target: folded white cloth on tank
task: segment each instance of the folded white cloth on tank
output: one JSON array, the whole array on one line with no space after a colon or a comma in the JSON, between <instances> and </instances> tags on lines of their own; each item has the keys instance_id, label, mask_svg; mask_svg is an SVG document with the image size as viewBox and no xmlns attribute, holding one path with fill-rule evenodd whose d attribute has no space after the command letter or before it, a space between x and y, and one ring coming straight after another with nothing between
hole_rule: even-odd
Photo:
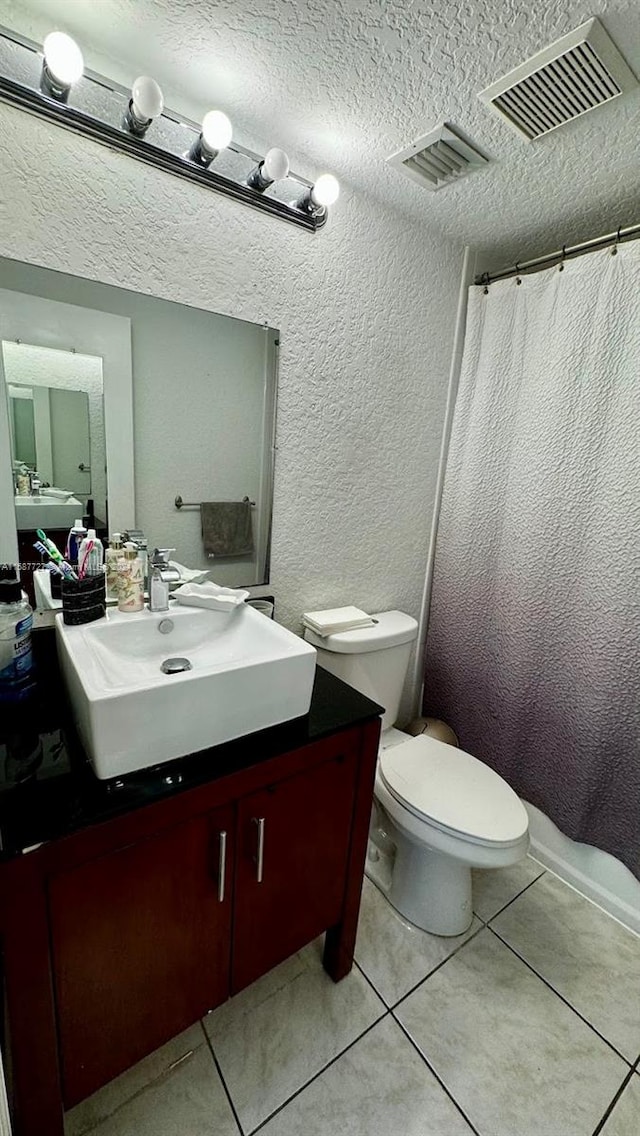
<instances>
[{"instance_id":1,"label":"folded white cloth on tank","mask_svg":"<svg viewBox=\"0 0 640 1136\"><path fill-rule=\"evenodd\" d=\"M330 634L372 626L376 623L373 618L365 612L354 606L346 606L346 607L303 613L302 618L303 625L322 637L326 637Z\"/></svg>"},{"instance_id":2,"label":"folded white cloth on tank","mask_svg":"<svg viewBox=\"0 0 640 1136\"><path fill-rule=\"evenodd\" d=\"M246 590L226 588L211 581L201 584L190 583L184 584L171 593L173 597L179 604L229 612L242 605L250 593Z\"/></svg>"}]
</instances>

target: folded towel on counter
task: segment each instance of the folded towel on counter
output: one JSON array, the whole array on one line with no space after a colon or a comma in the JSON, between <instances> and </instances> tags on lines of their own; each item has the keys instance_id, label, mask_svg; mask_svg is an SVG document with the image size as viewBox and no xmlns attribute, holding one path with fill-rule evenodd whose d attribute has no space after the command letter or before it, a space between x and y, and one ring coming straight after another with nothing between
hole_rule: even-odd
<instances>
[{"instance_id":1,"label":"folded towel on counter","mask_svg":"<svg viewBox=\"0 0 640 1136\"><path fill-rule=\"evenodd\" d=\"M254 549L251 508L251 501L202 502L200 506L203 544L206 555L210 557L233 557L251 555Z\"/></svg>"},{"instance_id":2,"label":"folded towel on counter","mask_svg":"<svg viewBox=\"0 0 640 1136\"><path fill-rule=\"evenodd\" d=\"M40 487L40 496L44 496L60 500L66 502L73 496L73 492L53 487Z\"/></svg>"},{"instance_id":3,"label":"folded towel on counter","mask_svg":"<svg viewBox=\"0 0 640 1136\"><path fill-rule=\"evenodd\" d=\"M180 574L180 583L203 583L206 579L210 570L196 570L190 569L178 562L170 560L168 565Z\"/></svg>"},{"instance_id":4,"label":"folded towel on counter","mask_svg":"<svg viewBox=\"0 0 640 1136\"><path fill-rule=\"evenodd\" d=\"M184 584L173 592L173 598L182 605L207 608L214 610L230 612L242 605L250 593L246 590L226 588L210 581L202 584Z\"/></svg>"},{"instance_id":5,"label":"folded towel on counter","mask_svg":"<svg viewBox=\"0 0 640 1136\"><path fill-rule=\"evenodd\" d=\"M335 633L373 626L376 622L370 615L354 606L349 606L335 609L330 609L308 613L303 613L302 620L303 625L322 637Z\"/></svg>"}]
</instances>

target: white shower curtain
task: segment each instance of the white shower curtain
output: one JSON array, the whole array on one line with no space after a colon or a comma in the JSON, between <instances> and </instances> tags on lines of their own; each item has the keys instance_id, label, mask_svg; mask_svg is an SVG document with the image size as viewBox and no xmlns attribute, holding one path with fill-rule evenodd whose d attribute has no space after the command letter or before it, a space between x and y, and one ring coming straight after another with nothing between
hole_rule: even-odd
<instances>
[{"instance_id":1,"label":"white shower curtain","mask_svg":"<svg viewBox=\"0 0 640 1136\"><path fill-rule=\"evenodd\" d=\"M525 799L541 808L570 837L608 850L640 876L640 241L587 255L540 273L470 290L466 340L446 474L438 534L426 658L425 710L451 721L465 748L499 771Z\"/></svg>"}]
</instances>

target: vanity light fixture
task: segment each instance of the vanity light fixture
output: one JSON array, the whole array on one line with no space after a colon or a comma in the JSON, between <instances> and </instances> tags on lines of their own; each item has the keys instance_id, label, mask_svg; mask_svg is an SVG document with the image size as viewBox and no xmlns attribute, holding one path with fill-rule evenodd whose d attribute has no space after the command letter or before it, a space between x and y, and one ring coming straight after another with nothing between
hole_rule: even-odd
<instances>
[{"instance_id":1,"label":"vanity light fixture","mask_svg":"<svg viewBox=\"0 0 640 1136\"><path fill-rule=\"evenodd\" d=\"M305 192L298 202L299 207L313 216L324 216L328 207L337 201L339 194L339 184L336 178L331 174L326 173L320 176L312 187Z\"/></svg>"},{"instance_id":2,"label":"vanity light fixture","mask_svg":"<svg viewBox=\"0 0 640 1136\"><path fill-rule=\"evenodd\" d=\"M43 93L62 102L66 102L72 86L82 78L84 70L84 62L81 50L74 40L64 32L55 31L48 34L43 43L43 60L40 85Z\"/></svg>"},{"instance_id":3,"label":"vanity light fixture","mask_svg":"<svg viewBox=\"0 0 640 1136\"><path fill-rule=\"evenodd\" d=\"M161 89L156 81L148 76L139 76L132 85L131 96L125 116L125 127L138 137L143 137L154 119L161 115L164 107L164 101Z\"/></svg>"},{"instance_id":4,"label":"vanity light fixture","mask_svg":"<svg viewBox=\"0 0 640 1136\"><path fill-rule=\"evenodd\" d=\"M213 110L204 115L201 133L190 149L188 157L193 161L207 168L220 152L230 145L232 138L232 126L228 117L222 112L218 110Z\"/></svg>"},{"instance_id":5,"label":"vanity light fixture","mask_svg":"<svg viewBox=\"0 0 640 1136\"><path fill-rule=\"evenodd\" d=\"M337 200L339 187L333 175L325 174L314 183L291 170L285 151L273 146L264 156L236 142L229 119L221 110L208 111L200 125L165 106L162 92L155 79L141 74L129 88L84 67L81 49L65 32L50 32L43 46L5 28L0 28L0 100L172 175L197 184L314 233L327 222L329 206Z\"/></svg>"},{"instance_id":6,"label":"vanity light fixture","mask_svg":"<svg viewBox=\"0 0 640 1136\"><path fill-rule=\"evenodd\" d=\"M247 185L261 193L276 181L284 180L288 175L290 167L289 159L286 153L281 149L275 147L268 150L263 160L251 172L246 179Z\"/></svg>"}]
</instances>

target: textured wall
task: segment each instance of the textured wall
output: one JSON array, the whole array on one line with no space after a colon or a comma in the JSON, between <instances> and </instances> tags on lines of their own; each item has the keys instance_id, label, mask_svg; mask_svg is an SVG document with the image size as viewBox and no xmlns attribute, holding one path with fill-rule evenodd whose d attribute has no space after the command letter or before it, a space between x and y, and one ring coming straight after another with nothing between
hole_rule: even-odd
<instances>
[{"instance_id":1,"label":"textured wall","mask_svg":"<svg viewBox=\"0 0 640 1136\"><path fill-rule=\"evenodd\" d=\"M4 154L0 176L0 251L6 255L279 327L282 335L272 562L272 579L282 620L295 628L303 609L351 602L373 609L397 606L417 615L424 571L451 350L462 251L359 195L344 194L326 229L315 237L73 136L18 111L1 106L0 123ZM163 440L171 460L179 461L168 436Z\"/></svg>"}]
</instances>

